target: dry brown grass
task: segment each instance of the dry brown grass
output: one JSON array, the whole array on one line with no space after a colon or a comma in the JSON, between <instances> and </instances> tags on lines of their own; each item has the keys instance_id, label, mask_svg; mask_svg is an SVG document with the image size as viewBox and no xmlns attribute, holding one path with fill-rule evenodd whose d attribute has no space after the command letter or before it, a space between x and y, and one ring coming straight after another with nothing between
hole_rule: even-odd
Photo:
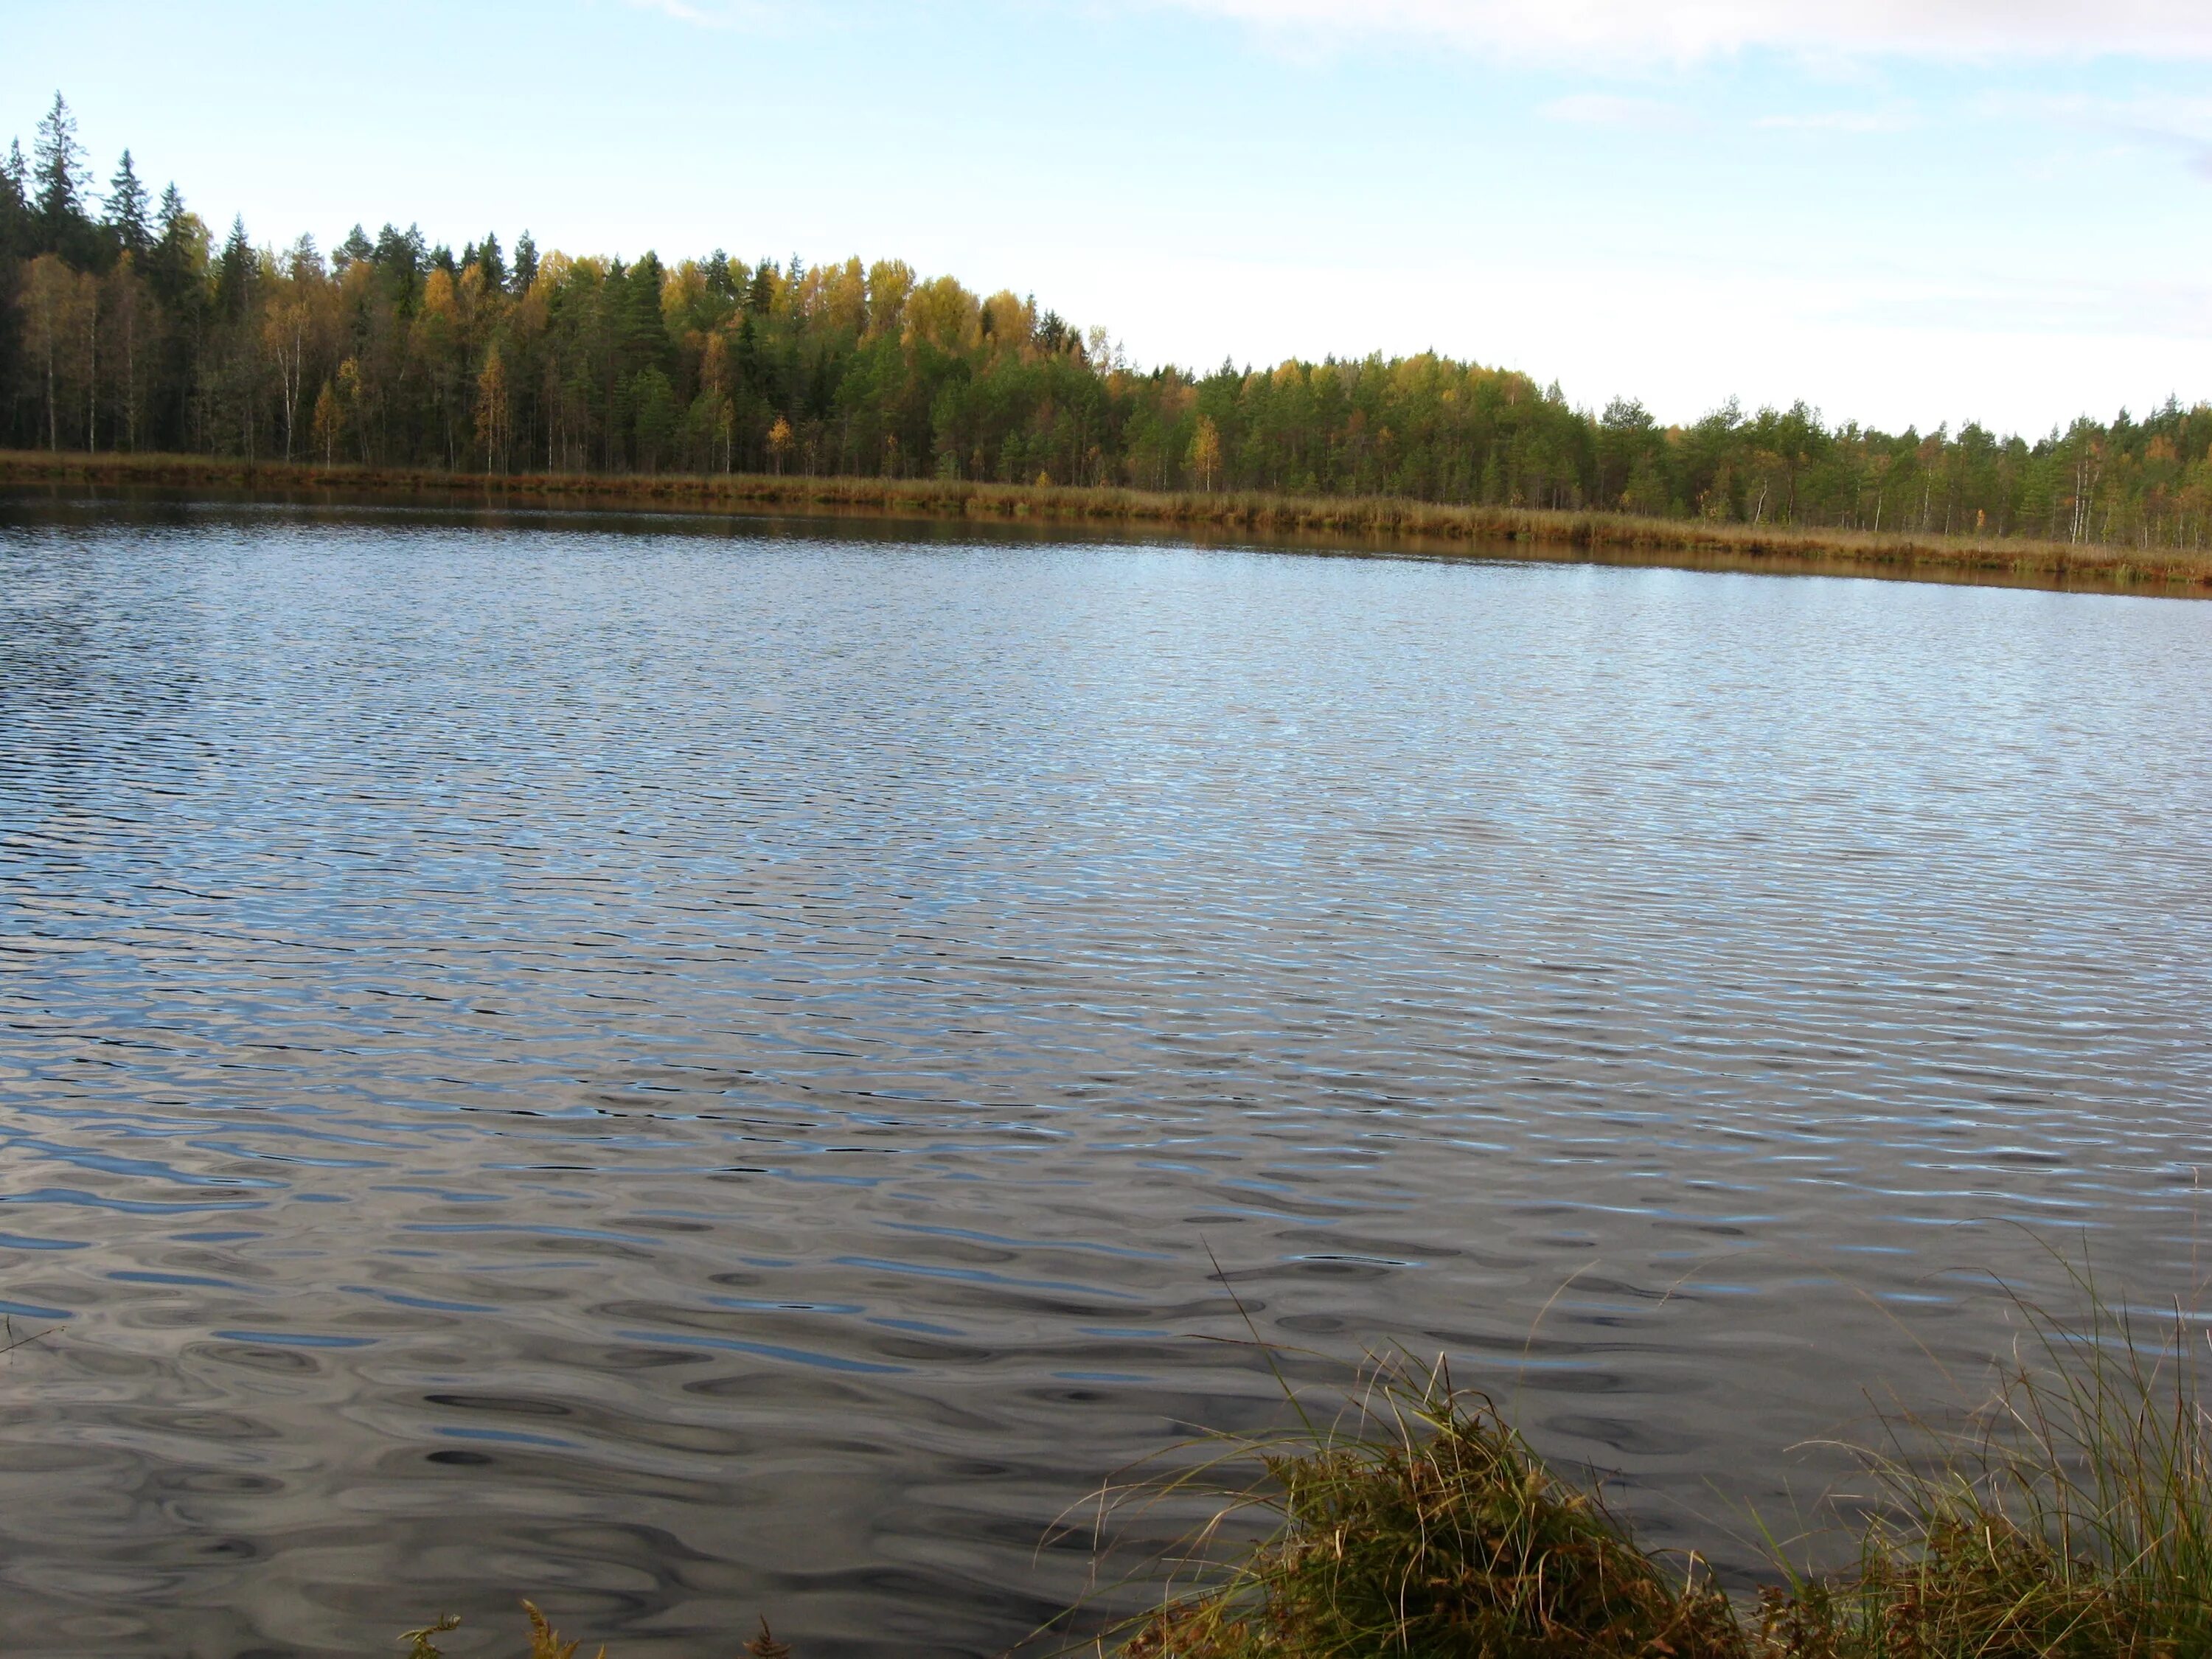
<instances>
[{"instance_id":1,"label":"dry brown grass","mask_svg":"<svg viewBox=\"0 0 2212 1659\"><path fill-rule=\"evenodd\" d=\"M2212 1426L2200 1394L2204 1333L2179 1315L2165 1328L2147 1328L2099 1299L2085 1274L2090 1314L2073 1325L2020 1304L2027 1340L1962 1429L1939 1429L1910 1415L1892 1419L1889 1445L1863 1454L1881 1499L1858 1526L1856 1565L1818 1576L1790 1569L1751 1606L1735 1607L1715 1589L1696 1556L1671 1560L1644 1552L1595 1491L1551 1473L1482 1396L1455 1389L1444 1371L1387 1359L1352 1397L1349 1417L1251 1449L1258 1478L1221 1493L1224 1517L1257 1508L1275 1522L1269 1535L1126 1632L1117 1659L2199 1659L2212 1652Z\"/></svg>"},{"instance_id":2,"label":"dry brown grass","mask_svg":"<svg viewBox=\"0 0 2212 1659\"><path fill-rule=\"evenodd\" d=\"M1526 556L1689 563L2180 594L2212 592L2212 555L2004 538L1911 534L1638 517L1617 514L1445 504L1380 496L1295 496L1255 492L1149 492L1116 487L1018 485L935 480L782 476L531 474L513 477L172 455L97 455L0 451L0 484L200 489L258 494L432 497L514 504L638 505L697 510L846 512L985 521L1085 524L1236 537Z\"/></svg>"}]
</instances>

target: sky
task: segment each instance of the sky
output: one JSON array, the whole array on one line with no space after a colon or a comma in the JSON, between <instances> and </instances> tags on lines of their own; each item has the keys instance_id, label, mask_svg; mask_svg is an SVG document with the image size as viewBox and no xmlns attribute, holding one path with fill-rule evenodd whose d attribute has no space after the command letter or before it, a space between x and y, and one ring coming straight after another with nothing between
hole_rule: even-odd
<instances>
[{"instance_id":1,"label":"sky","mask_svg":"<svg viewBox=\"0 0 2212 1659\"><path fill-rule=\"evenodd\" d=\"M1138 365L1437 351L1555 380L1577 405L1634 396L1664 422L1802 398L1836 422L2043 432L2075 416L2212 398L2212 0L0 0L0 141L33 130L58 89L103 182L125 145L155 187L173 178L203 218L273 245L410 222L456 247L489 231L580 253L896 258L1106 326Z\"/></svg>"}]
</instances>

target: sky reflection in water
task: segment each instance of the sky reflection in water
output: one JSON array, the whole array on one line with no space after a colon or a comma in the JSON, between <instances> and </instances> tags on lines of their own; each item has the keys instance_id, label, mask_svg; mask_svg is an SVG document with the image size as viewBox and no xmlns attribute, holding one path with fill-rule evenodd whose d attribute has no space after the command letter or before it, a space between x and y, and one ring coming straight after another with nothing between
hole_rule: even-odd
<instances>
[{"instance_id":1,"label":"sky reflection in water","mask_svg":"<svg viewBox=\"0 0 2212 1659\"><path fill-rule=\"evenodd\" d=\"M1626 569L875 538L850 530L200 509L131 514L14 509L0 536L0 1310L61 1329L0 1364L0 1646L65 1653L341 1652L451 1607L511 1644L513 1596L528 1592L625 1658L726 1650L763 1610L804 1654L991 1651L1081 1589L1081 1553L1036 1550L1048 1522L1108 1473L1198 1425L1253 1427L1280 1412L1228 1296L1209 1249L1260 1327L1320 1376L1380 1342L1451 1353L1555 1455L1620 1471L1622 1500L1665 1540L1711 1543L1742 1500L1819 1489L1833 1466L1784 1449L1859 1417L1869 1388L1923 1397L2007 1340L1990 1270L2048 1294L2057 1270L2016 1223L2094 1256L2153 1301L2194 1285L2203 1121L2212 607L2135 599Z\"/></svg>"}]
</instances>

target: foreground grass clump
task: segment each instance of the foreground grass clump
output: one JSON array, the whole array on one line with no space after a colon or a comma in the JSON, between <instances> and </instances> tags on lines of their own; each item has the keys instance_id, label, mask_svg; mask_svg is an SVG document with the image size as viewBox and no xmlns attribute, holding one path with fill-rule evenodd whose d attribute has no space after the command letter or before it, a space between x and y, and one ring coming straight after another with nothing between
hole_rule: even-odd
<instances>
[{"instance_id":1,"label":"foreground grass clump","mask_svg":"<svg viewBox=\"0 0 2212 1659\"><path fill-rule=\"evenodd\" d=\"M1433 1382L1414 1393L1389 1384L1388 1432L1358 1439L1323 1433L1311 1450L1262 1455L1280 1528L1236 1567L1227 1586L1170 1604L1125 1644L1125 1659L1214 1659L1395 1654L1575 1659L1651 1655L1735 1659L1747 1652L1744 1634L1727 1599L1708 1583L1694 1558L1677 1572L1638 1548L1596 1493L1574 1488L1551 1474L1481 1396L1457 1394Z\"/></svg>"},{"instance_id":2,"label":"foreground grass clump","mask_svg":"<svg viewBox=\"0 0 2212 1659\"><path fill-rule=\"evenodd\" d=\"M1888 1445L1866 1457L1873 1510L1850 1570L1820 1576L1778 1565L1781 1581L1744 1606L1719 1593L1695 1555L1674 1560L1644 1550L1598 1493L1552 1474L1483 1396L1455 1390L1443 1371L1386 1365L1359 1404L1354 1431L1309 1428L1301 1443L1260 1449L1260 1483L1231 1496L1224 1516L1256 1504L1273 1514L1276 1528L1208 1589L1172 1599L1125 1638L1121 1659L2188 1659L2212 1653L2212 1436L2193 1383L2190 1329L2147 1344L2124 1318L2100 1310L2086 1330L2063 1329L2027 1310L2034 1357L2002 1371L1990 1400L1954 1430L1909 1417L1892 1420Z\"/></svg>"},{"instance_id":3,"label":"foreground grass clump","mask_svg":"<svg viewBox=\"0 0 2212 1659\"><path fill-rule=\"evenodd\" d=\"M1801 1575L1762 1597L1761 1631L1770 1645L1813 1659L1937 1659L1942 1656L2063 1656L2067 1659L2184 1659L2212 1653L2212 1426L2197 1383L2206 1342L2202 1327L2181 1317L2153 1332L2100 1301L2085 1277L2092 1312L2083 1325L2068 1328L2023 1303L2026 1352L2002 1371L1989 1399L1960 1430L1942 1431L1911 1415L1893 1419L1887 1446L1866 1459L1882 1504L1865 1529L1854 1571L1820 1580Z\"/></svg>"}]
</instances>

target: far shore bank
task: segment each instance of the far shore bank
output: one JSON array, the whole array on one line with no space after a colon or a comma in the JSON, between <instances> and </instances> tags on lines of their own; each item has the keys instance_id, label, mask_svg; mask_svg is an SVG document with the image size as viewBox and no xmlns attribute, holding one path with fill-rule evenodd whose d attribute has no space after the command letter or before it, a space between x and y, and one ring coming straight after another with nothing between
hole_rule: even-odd
<instances>
[{"instance_id":1,"label":"far shore bank","mask_svg":"<svg viewBox=\"0 0 2212 1659\"><path fill-rule=\"evenodd\" d=\"M2185 596L2212 596L2212 553L2178 550L1641 517L1609 513L1453 504L1376 496L1295 496L1238 491L1158 493L1110 486L1023 485L945 480L755 474L487 474L177 455L0 450L0 485L200 489L276 497L313 495L477 501L487 505L621 506L701 511L853 513L1001 523L1066 524L1199 535L1293 539L1340 538L1357 544L1540 559L1684 564Z\"/></svg>"}]
</instances>

